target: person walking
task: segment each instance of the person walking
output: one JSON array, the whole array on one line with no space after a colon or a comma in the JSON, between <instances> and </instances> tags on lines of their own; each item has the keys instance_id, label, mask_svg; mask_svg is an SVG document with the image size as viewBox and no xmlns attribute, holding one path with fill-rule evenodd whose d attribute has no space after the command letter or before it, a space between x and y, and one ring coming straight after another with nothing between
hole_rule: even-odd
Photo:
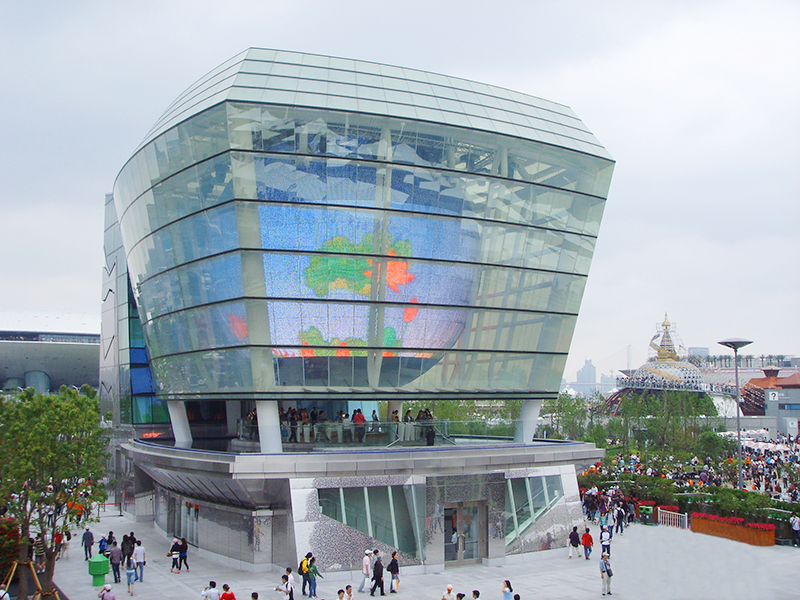
<instances>
[{"instance_id":1,"label":"person walking","mask_svg":"<svg viewBox=\"0 0 800 600\"><path fill-rule=\"evenodd\" d=\"M373 575L372 577L373 585L370 592L371 597L375 595L375 589L380 588L381 596L385 596L383 577L384 568L381 559L380 555L377 555L373 569Z\"/></svg>"},{"instance_id":2,"label":"person walking","mask_svg":"<svg viewBox=\"0 0 800 600\"><path fill-rule=\"evenodd\" d=\"M283 593L286 594L286 600L294 600L293 592L294 586L289 580L288 576L285 573L282 577L282 583L274 589Z\"/></svg>"},{"instance_id":3,"label":"person walking","mask_svg":"<svg viewBox=\"0 0 800 600\"><path fill-rule=\"evenodd\" d=\"M141 582L143 582L143 571L145 564L146 556L145 549L143 545L141 540L137 540L136 545L134 549L132 554L137 570L137 579Z\"/></svg>"},{"instance_id":4,"label":"person walking","mask_svg":"<svg viewBox=\"0 0 800 600\"><path fill-rule=\"evenodd\" d=\"M593 538L590 533L590 529L587 527L581 539L581 543L584 549L585 559L589 560L592 552L593 546Z\"/></svg>"},{"instance_id":5,"label":"person walking","mask_svg":"<svg viewBox=\"0 0 800 600\"><path fill-rule=\"evenodd\" d=\"M600 539L602 552L610 556L611 542L611 535L608 529L608 527L604 527L601 533Z\"/></svg>"},{"instance_id":6,"label":"person walking","mask_svg":"<svg viewBox=\"0 0 800 600\"><path fill-rule=\"evenodd\" d=\"M136 565L134 560L132 556L128 556L123 560L125 560L127 583L128 592L132 597L134 594L134 585L136 578Z\"/></svg>"},{"instance_id":7,"label":"person walking","mask_svg":"<svg viewBox=\"0 0 800 600\"><path fill-rule=\"evenodd\" d=\"M171 547L166 556L172 558L172 563L171 567L170 572L175 572L180 573L180 553L181 547L180 543L177 538L173 538Z\"/></svg>"},{"instance_id":8,"label":"person walking","mask_svg":"<svg viewBox=\"0 0 800 600\"><path fill-rule=\"evenodd\" d=\"M188 543L185 538L181 538L180 542L179 559L178 568L178 572L180 572L181 565L185 566L186 571L189 572L189 568L187 559L188 557Z\"/></svg>"},{"instance_id":9,"label":"person walking","mask_svg":"<svg viewBox=\"0 0 800 600\"><path fill-rule=\"evenodd\" d=\"M569 534L569 539L568 543L569 547L569 554L568 558L571 559L574 553L577 558L580 554L580 538L577 526L574 526L572 530Z\"/></svg>"},{"instance_id":10,"label":"person walking","mask_svg":"<svg viewBox=\"0 0 800 600\"><path fill-rule=\"evenodd\" d=\"M222 585L223 591L220 596L220 600L236 600L235 594L231 591L230 587L227 583Z\"/></svg>"},{"instance_id":11,"label":"person walking","mask_svg":"<svg viewBox=\"0 0 800 600\"><path fill-rule=\"evenodd\" d=\"M616 530L617 534L623 535L626 518L626 512L621 503L615 510Z\"/></svg>"},{"instance_id":12,"label":"person walking","mask_svg":"<svg viewBox=\"0 0 800 600\"><path fill-rule=\"evenodd\" d=\"M310 582L309 575L309 562L313 555L309 551L301 560L298 568L298 572L302 577L302 595L305 596L307 595L306 589Z\"/></svg>"},{"instance_id":13,"label":"person walking","mask_svg":"<svg viewBox=\"0 0 800 600\"><path fill-rule=\"evenodd\" d=\"M456 596L453 591L453 586L448 584L444 593L441 600L456 600Z\"/></svg>"},{"instance_id":14,"label":"person walking","mask_svg":"<svg viewBox=\"0 0 800 600\"><path fill-rule=\"evenodd\" d=\"M613 574L610 563L610 557L608 553L603 552L600 561L600 571L602 583L602 595L613 595L610 586L610 581Z\"/></svg>"},{"instance_id":15,"label":"person walking","mask_svg":"<svg viewBox=\"0 0 800 600\"><path fill-rule=\"evenodd\" d=\"M105 584L100 590L97 596L100 600L116 600L116 597L111 590L111 586L109 584ZM4 597L0 592L0 600L9 600L7 595ZM3 589L4 592L4 586Z\"/></svg>"},{"instance_id":16,"label":"person walking","mask_svg":"<svg viewBox=\"0 0 800 600\"><path fill-rule=\"evenodd\" d=\"M365 587L368 583L370 577L371 567L370 559L371 551L366 549L362 561L362 581L357 592L361 593L365 592Z\"/></svg>"},{"instance_id":17,"label":"person walking","mask_svg":"<svg viewBox=\"0 0 800 600\"><path fill-rule=\"evenodd\" d=\"M122 562L123 558L122 552L115 540L109 552L109 559L115 583L120 583L121 581L120 566Z\"/></svg>"},{"instance_id":18,"label":"person walking","mask_svg":"<svg viewBox=\"0 0 800 600\"><path fill-rule=\"evenodd\" d=\"M83 534L81 544L83 546L85 555L85 560L88 561L92 556L92 547L94 543L94 536L87 525Z\"/></svg>"},{"instance_id":19,"label":"person walking","mask_svg":"<svg viewBox=\"0 0 800 600\"><path fill-rule=\"evenodd\" d=\"M397 593L399 590L399 566L398 555L397 551L393 551L391 557L390 563L387 567L387 571L391 572L390 593Z\"/></svg>"},{"instance_id":20,"label":"person walking","mask_svg":"<svg viewBox=\"0 0 800 600\"><path fill-rule=\"evenodd\" d=\"M316 589L317 591L317 586L316 577L324 578L320 573L316 564L316 557L312 556L309 561L308 573L309 585L309 598L316 598L317 596Z\"/></svg>"}]
</instances>

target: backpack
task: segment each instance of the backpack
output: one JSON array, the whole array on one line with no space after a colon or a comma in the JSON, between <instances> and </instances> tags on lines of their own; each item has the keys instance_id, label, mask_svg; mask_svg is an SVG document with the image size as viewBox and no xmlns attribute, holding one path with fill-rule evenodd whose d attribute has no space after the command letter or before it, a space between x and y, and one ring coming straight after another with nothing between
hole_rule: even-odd
<instances>
[{"instance_id":1,"label":"backpack","mask_svg":"<svg viewBox=\"0 0 800 600\"><path fill-rule=\"evenodd\" d=\"M301 561L298 568L298 572L301 574L306 574L308 571L308 559L304 557Z\"/></svg>"}]
</instances>

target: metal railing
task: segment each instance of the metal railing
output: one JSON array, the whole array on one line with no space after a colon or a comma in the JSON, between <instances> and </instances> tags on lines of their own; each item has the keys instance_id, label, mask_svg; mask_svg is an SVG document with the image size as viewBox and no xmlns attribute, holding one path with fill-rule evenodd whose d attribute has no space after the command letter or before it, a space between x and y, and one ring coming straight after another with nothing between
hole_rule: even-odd
<instances>
[{"instance_id":1,"label":"metal railing","mask_svg":"<svg viewBox=\"0 0 800 600\"><path fill-rule=\"evenodd\" d=\"M688 514L663 510L659 507L658 514L658 524L683 529L689 529Z\"/></svg>"},{"instance_id":2,"label":"metal railing","mask_svg":"<svg viewBox=\"0 0 800 600\"><path fill-rule=\"evenodd\" d=\"M508 443L513 442L517 421L468 421L428 420L427 421L401 422L369 421L363 423L330 421L304 424L300 421L294 427L288 422L281 422L281 438L284 445L293 444L318 447L360 446L386 447L399 446L449 445L485 441L497 443ZM258 424L247 420L238 420L238 439L243 442L259 442Z\"/></svg>"}]
</instances>

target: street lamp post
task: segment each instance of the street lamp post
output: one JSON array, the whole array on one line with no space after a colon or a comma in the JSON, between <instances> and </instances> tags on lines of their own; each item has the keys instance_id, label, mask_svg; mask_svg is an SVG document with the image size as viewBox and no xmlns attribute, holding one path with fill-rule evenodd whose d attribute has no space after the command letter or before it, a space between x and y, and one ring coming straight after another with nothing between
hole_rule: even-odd
<instances>
[{"instance_id":1,"label":"street lamp post","mask_svg":"<svg viewBox=\"0 0 800 600\"><path fill-rule=\"evenodd\" d=\"M730 338L732 339L723 340L717 343L734 350L735 376L736 400L737 437L738 455L737 471L738 479L738 490L744 489L742 467L742 452L741 435L740 414L741 410L740 403L739 371L738 366L738 350L743 347L752 343L752 341L739 338Z\"/></svg>"}]
</instances>

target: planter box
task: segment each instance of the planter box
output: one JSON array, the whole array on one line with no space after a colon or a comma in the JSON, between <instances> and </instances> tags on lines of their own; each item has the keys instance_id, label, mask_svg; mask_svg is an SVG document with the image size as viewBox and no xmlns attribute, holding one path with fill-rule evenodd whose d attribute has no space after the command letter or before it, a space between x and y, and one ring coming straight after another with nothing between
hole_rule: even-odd
<instances>
[{"instance_id":1,"label":"planter box","mask_svg":"<svg viewBox=\"0 0 800 600\"><path fill-rule=\"evenodd\" d=\"M691 524L691 530L695 532L733 540L758 546L770 546L775 545L775 531L765 531L742 525L732 525L715 521L711 521L694 517Z\"/></svg>"}]
</instances>

